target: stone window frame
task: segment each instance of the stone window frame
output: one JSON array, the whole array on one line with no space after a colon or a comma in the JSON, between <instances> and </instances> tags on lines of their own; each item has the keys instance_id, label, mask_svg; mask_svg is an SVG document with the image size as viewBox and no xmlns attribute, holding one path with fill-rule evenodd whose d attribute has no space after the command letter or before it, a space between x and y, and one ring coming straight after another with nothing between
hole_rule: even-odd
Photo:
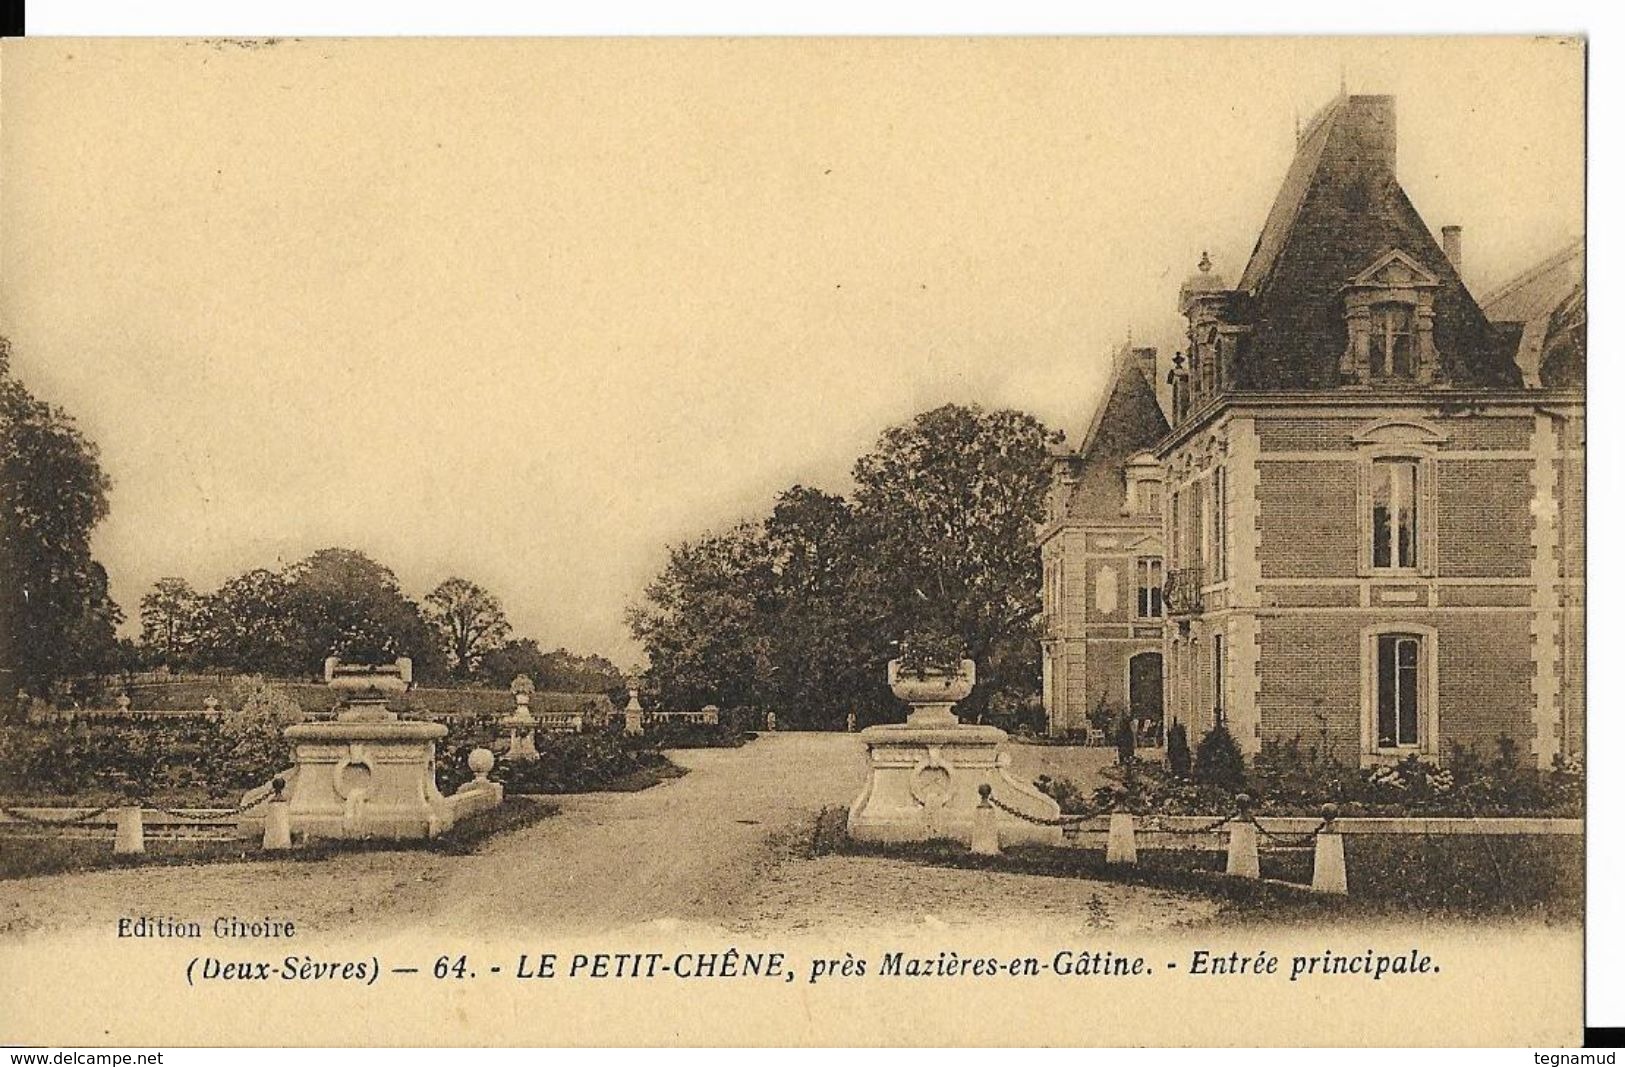
<instances>
[{"instance_id":1,"label":"stone window frame","mask_svg":"<svg viewBox=\"0 0 1625 1067\"><path fill-rule=\"evenodd\" d=\"M1135 616L1137 620L1163 619L1166 615L1166 609L1161 600L1162 591L1167 569L1162 554L1141 549L1135 557L1135 585L1136 591ZM1142 613L1142 594L1155 593L1156 611L1152 613ZM1157 580L1150 585L1146 585L1146 578L1153 573ZM1151 600L1150 596L1145 596L1146 601Z\"/></svg>"},{"instance_id":2,"label":"stone window frame","mask_svg":"<svg viewBox=\"0 0 1625 1067\"><path fill-rule=\"evenodd\" d=\"M1358 432L1354 437L1357 453L1357 527L1359 531L1358 576L1368 578L1402 579L1436 577L1438 572L1437 461L1436 453L1445 440L1444 436L1425 424L1406 420L1379 420ZM1384 460L1410 460L1417 464L1415 565L1410 567L1377 567L1373 559L1373 488L1376 465Z\"/></svg>"},{"instance_id":3,"label":"stone window frame","mask_svg":"<svg viewBox=\"0 0 1625 1067\"><path fill-rule=\"evenodd\" d=\"M1442 750L1439 731L1439 661L1437 628L1398 616L1362 628L1359 647L1361 678L1360 750L1362 766L1397 762L1413 755L1425 760L1437 760ZM1378 650L1380 637L1398 635L1418 638L1419 645L1418 684L1418 743L1413 746L1378 747Z\"/></svg>"},{"instance_id":4,"label":"stone window frame","mask_svg":"<svg viewBox=\"0 0 1625 1067\"><path fill-rule=\"evenodd\" d=\"M1161 517L1161 492L1163 488L1162 466L1152 453L1143 451L1130 456L1125 464L1125 496L1121 514L1127 516ZM1155 486L1159 492L1158 505L1154 510L1148 507L1145 493L1147 486Z\"/></svg>"},{"instance_id":5,"label":"stone window frame","mask_svg":"<svg viewBox=\"0 0 1625 1067\"><path fill-rule=\"evenodd\" d=\"M1344 316L1348 340L1339 366L1343 381L1348 384L1373 385L1439 385L1443 377L1433 335L1435 291L1441 286L1440 279L1403 251L1391 249L1343 286ZM1371 351L1377 308L1396 304L1412 309L1413 376L1371 375Z\"/></svg>"}]
</instances>

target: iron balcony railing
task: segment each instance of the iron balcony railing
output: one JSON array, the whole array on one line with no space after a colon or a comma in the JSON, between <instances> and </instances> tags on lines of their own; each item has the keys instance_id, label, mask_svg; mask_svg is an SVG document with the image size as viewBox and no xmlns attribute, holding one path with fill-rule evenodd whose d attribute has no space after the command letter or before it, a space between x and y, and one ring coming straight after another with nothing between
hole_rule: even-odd
<instances>
[{"instance_id":1,"label":"iron balcony railing","mask_svg":"<svg viewBox=\"0 0 1625 1067\"><path fill-rule=\"evenodd\" d=\"M1204 572L1202 567L1187 567L1171 570L1167 573L1163 595L1165 611L1170 617L1187 616L1199 614L1203 611L1202 590L1204 583Z\"/></svg>"}]
</instances>

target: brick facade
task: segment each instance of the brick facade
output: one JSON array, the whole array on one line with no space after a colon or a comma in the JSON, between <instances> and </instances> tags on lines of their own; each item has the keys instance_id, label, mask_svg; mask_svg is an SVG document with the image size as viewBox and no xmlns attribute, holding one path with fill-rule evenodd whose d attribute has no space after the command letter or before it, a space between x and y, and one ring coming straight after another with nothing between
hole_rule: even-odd
<instances>
[{"instance_id":1,"label":"brick facade","mask_svg":"<svg viewBox=\"0 0 1625 1067\"><path fill-rule=\"evenodd\" d=\"M1093 495L1057 491L1041 542L1046 566L1046 700L1053 732L1074 728L1095 700L1123 701L1128 655L1161 647L1164 721L1184 721L1194 739L1221 719L1250 755L1272 740L1313 746L1349 763L1446 756L1455 745L1490 756L1503 744L1534 766L1580 750L1584 736L1584 397L1578 390L1531 382L1512 357L1524 341L1518 323L1490 322L1393 178L1397 134L1389 97L1342 97L1312 123L1237 289L1228 289L1206 259L1180 292L1189 344L1171 360L1172 426L1156 440L1091 455L1088 446L1057 463L1057 478L1096 485ZM1162 551L1165 613L1156 643L1132 620L1134 554ZM1160 476L1160 518L1128 513L1122 488L1145 470L1153 456ZM1565 383L1583 366L1583 330L1564 329ZM1583 322L1583 296L1554 290L1563 306L1539 321ZM1107 571L1116 573L1117 599L1096 594ZM1109 398L1090 437L1103 419L1124 407Z\"/></svg>"}]
</instances>

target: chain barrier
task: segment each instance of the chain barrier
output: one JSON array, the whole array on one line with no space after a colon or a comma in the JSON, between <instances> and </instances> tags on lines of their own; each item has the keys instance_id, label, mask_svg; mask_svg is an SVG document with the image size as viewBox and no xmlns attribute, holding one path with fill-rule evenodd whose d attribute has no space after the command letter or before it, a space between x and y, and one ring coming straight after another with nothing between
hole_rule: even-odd
<instances>
[{"instance_id":1,"label":"chain barrier","mask_svg":"<svg viewBox=\"0 0 1625 1067\"><path fill-rule=\"evenodd\" d=\"M1009 806L990 794L986 798L992 805L1004 812L1022 820L1036 825L1067 828L1076 826L1109 813L1109 809L1104 809L1098 812L1069 816L1063 816L1055 819L1032 815Z\"/></svg>"},{"instance_id":2,"label":"chain barrier","mask_svg":"<svg viewBox=\"0 0 1625 1067\"><path fill-rule=\"evenodd\" d=\"M29 824L52 826L64 826L87 823L124 805L109 805L86 812L59 818L50 818L33 814L7 806L0 806L0 812L16 821Z\"/></svg>"},{"instance_id":3,"label":"chain barrier","mask_svg":"<svg viewBox=\"0 0 1625 1067\"><path fill-rule=\"evenodd\" d=\"M197 809L182 809L166 807L155 803L143 802L142 808L192 822L207 823L217 823L233 819L251 809L272 801L272 795L266 795L244 803L233 810L224 812L214 811L207 815L199 814Z\"/></svg>"},{"instance_id":4,"label":"chain barrier","mask_svg":"<svg viewBox=\"0 0 1625 1067\"><path fill-rule=\"evenodd\" d=\"M1182 836L1208 834L1216 832L1228 823L1238 818L1240 814L1232 814L1220 818L1206 826L1189 829L1178 829L1170 827L1159 826L1155 832L1178 835Z\"/></svg>"},{"instance_id":5,"label":"chain barrier","mask_svg":"<svg viewBox=\"0 0 1625 1067\"><path fill-rule=\"evenodd\" d=\"M1074 828L1086 822L1115 813L1111 807L1107 806L1091 812L1052 819L1029 814L1008 806L990 793L987 798L992 805L1004 812L1035 825ZM1214 832L1237 816L1226 815L1209 826L1185 830L1162 827L1146 832L1157 832L1184 835L1204 834Z\"/></svg>"},{"instance_id":6,"label":"chain barrier","mask_svg":"<svg viewBox=\"0 0 1625 1067\"><path fill-rule=\"evenodd\" d=\"M1287 847L1306 847L1313 844L1320 834L1327 832L1328 823L1324 822L1308 833L1290 834L1272 832L1261 824L1255 816L1249 815L1246 820L1251 822L1261 834L1272 842Z\"/></svg>"},{"instance_id":7,"label":"chain barrier","mask_svg":"<svg viewBox=\"0 0 1625 1067\"><path fill-rule=\"evenodd\" d=\"M1269 841L1282 847L1306 847L1313 844L1318 836L1330 832L1335 815L1331 813L1324 814L1322 823L1310 832L1297 834L1279 833L1267 829L1250 809L1250 800L1244 796L1238 798L1236 811L1201 827L1183 829L1159 825L1155 827L1135 827L1140 832L1169 834L1179 836L1195 836L1215 833L1231 822L1250 823ZM986 798L995 808L1022 820L1039 826L1057 826L1067 829L1074 829L1089 821L1113 813L1109 806L1093 812L1053 819L1032 815L1009 806L988 792Z\"/></svg>"},{"instance_id":8,"label":"chain barrier","mask_svg":"<svg viewBox=\"0 0 1625 1067\"><path fill-rule=\"evenodd\" d=\"M199 810L167 807L153 802L143 801L130 804L111 804L85 812L59 818L51 818L34 814L12 807L0 805L0 813L20 823L47 826L66 826L87 823L121 808L139 806L144 812L153 811L192 823L215 824L227 822L252 809L268 803L280 795L280 790L241 804L231 811L209 810L209 814L200 814Z\"/></svg>"}]
</instances>

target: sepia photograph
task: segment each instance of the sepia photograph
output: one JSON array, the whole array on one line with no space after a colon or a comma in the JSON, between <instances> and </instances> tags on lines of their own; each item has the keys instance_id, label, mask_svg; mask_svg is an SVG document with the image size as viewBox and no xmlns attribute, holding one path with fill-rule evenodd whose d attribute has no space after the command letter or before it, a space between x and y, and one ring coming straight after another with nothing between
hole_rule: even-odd
<instances>
[{"instance_id":1,"label":"sepia photograph","mask_svg":"<svg viewBox=\"0 0 1625 1067\"><path fill-rule=\"evenodd\" d=\"M0 1015L0 1040L23 1046L1575 1046L1584 1036L1587 739L1586 40L1580 37L42 38L0 42Z\"/></svg>"}]
</instances>

